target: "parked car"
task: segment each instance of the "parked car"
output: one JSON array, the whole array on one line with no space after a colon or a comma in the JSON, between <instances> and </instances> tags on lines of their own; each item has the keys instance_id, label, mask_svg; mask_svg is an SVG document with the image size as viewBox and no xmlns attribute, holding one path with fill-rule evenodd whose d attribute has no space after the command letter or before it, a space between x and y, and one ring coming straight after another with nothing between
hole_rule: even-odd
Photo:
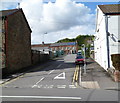
<instances>
[{"instance_id":1,"label":"parked car","mask_svg":"<svg viewBox=\"0 0 120 103\"><path fill-rule=\"evenodd\" d=\"M83 56L81 55L80 55L76 57L75 63L78 64L84 64L85 60Z\"/></svg>"},{"instance_id":2,"label":"parked car","mask_svg":"<svg viewBox=\"0 0 120 103\"><path fill-rule=\"evenodd\" d=\"M78 56L83 54L80 52L77 53Z\"/></svg>"}]
</instances>

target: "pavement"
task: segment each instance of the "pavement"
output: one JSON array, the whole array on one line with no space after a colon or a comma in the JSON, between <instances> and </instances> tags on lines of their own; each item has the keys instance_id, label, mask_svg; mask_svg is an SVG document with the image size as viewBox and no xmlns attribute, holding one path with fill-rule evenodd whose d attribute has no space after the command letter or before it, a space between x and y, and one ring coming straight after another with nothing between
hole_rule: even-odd
<instances>
[{"instance_id":1,"label":"pavement","mask_svg":"<svg viewBox=\"0 0 120 103\"><path fill-rule=\"evenodd\" d=\"M83 65L80 69L79 78L79 84L81 87L88 88L100 89L113 90L120 90L119 85L119 83L114 81L112 77L110 76L108 72L103 69L99 64L92 59L88 58L90 59L85 60L87 61L86 69L86 73L85 74L84 67Z\"/></svg>"}]
</instances>

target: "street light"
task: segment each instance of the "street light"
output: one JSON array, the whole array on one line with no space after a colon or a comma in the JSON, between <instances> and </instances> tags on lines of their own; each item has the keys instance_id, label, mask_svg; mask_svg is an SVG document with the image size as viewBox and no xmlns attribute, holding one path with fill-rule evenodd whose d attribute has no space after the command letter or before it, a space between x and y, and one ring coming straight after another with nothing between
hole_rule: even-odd
<instances>
[{"instance_id":1,"label":"street light","mask_svg":"<svg viewBox=\"0 0 120 103\"><path fill-rule=\"evenodd\" d=\"M86 74L86 62L85 57L86 59L85 50L85 44L82 44L82 45L84 49L83 52L84 50L84 73L82 74Z\"/></svg>"},{"instance_id":2,"label":"street light","mask_svg":"<svg viewBox=\"0 0 120 103\"><path fill-rule=\"evenodd\" d=\"M43 35L43 43L42 41L43 47L43 53L45 51L44 48L44 43L45 45L44 40L44 35L48 33L46 31Z\"/></svg>"}]
</instances>

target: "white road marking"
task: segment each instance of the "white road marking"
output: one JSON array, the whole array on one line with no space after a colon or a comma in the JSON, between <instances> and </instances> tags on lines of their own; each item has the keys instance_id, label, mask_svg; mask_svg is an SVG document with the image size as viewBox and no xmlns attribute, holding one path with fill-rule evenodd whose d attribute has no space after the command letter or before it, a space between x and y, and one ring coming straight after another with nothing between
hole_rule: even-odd
<instances>
[{"instance_id":1,"label":"white road marking","mask_svg":"<svg viewBox=\"0 0 120 103\"><path fill-rule=\"evenodd\" d=\"M0 80L0 84L4 83L2 82L5 82Z\"/></svg>"},{"instance_id":2,"label":"white road marking","mask_svg":"<svg viewBox=\"0 0 120 103\"><path fill-rule=\"evenodd\" d=\"M65 72L61 73L57 76L53 78L55 79L65 79ZM62 77L60 76L63 75Z\"/></svg>"},{"instance_id":3,"label":"white road marking","mask_svg":"<svg viewBox=\"0 0 120 103\"><path fill-rule=\"evenodd\" d=\"M36 85L40 83L44 78L44 77L40 79L36 84Z\"/></svg>"},{"instance_id":4,"label":"white road marking","mask_svg":"<svg viewBox=\"0 0 120 103\"><path fill-rule=\"evenodd\" d=\"M66 85L55 85L57 86L53 85L35 85L31 87L34 88L39 88L50 89L55 87L60 88L66 88L68 86ZM69 88L78 88L74 85L68 85Z\"/></svg>"},{"instance_id":5,"label":"white road marking","mask_svg":"<svg viewBox=\"0 0 120 103\"><path fill-rule=\"evenodd\" d=\"M60 64L56 67L58 68L63 64Z\"/></svg>"},{"instance_id":6,"label":"white road marking","mask_svg":"<svg viewBox=\"0 0 120 103\"><path fill-rule=\"evenodd\" d=\"M80 80L79 81L81 86L82 79L81 72L81 66L80 68L80 72L79 76L80 74L79 78Z\"/></svg>"},{"instance_id":7,"label":"white road marking","mask_svg":"<svg viewBox=\"0 0 120 103\"><path fill-rule=\"evenodd\" d=\"M53 88L54 86L55 85L50 85L49 88Z\"/></svg>"},{"instance_id":8,"label":"white road marking","mask_svg":"<svg viewBox=\"0 0 120 103\"><path fill-rule=\"evenodd\" d=\"M55 71L53 70L51 70L48 74L48 75L52 73L53 72Z\"/></svg>"},{"instance_id":9,"label":"white road marking","mask_svg":"<svg viewBox=\"0 0 120 103\"><path fill-rule=\"evenodd\" d=\"M66 85L57 85L57 88L66 88Z\"/></svg>"},{"instance_id":10,"label":"white road marking","mask_svg":"<svg viewBox=\"0 0 120 103\"><path fill-rule=\"evenodd\" d=\"M2 98L28 98L33 99L31 98L44 99L73 99L80 100L82 98L80 97L68 97L54 96L0 96Z\"/></svg>"},{"instance_id":11,"label":"white road marking","mask_svg":"<svg viewBox=\"0 0 120 103\"><path fill-rule=\"evenodd\" d=\"M50 89L48 88L53 88L54 85L46 85L44 88Z\"/></svg>"},{"instance_id":12,"label":"white road marking","mask_svg":"<svg viewBox=\"0 0 120 103\"><path fill-rule=\"evenodd\" d=\"M32 88L41 88L43 86L41 85L36 85L32 86Z\"/></svg>"},{"instance_id":13,"label":"white road marking","mask_svg":"<svg viewBox=\"0 0 120 103\"><path fill-rule=\"evenodd\" d=\"M36 87L44 78L43 76L36 84L32 86L32 88Z\"/></svg>"},{"instance_id":14,"label":"white road marking","mask_svg":"<svg viewBox=\"0 0 120 103\"><path fill-rule=\"evenodd\" d=\"M41 88L42 86L43 85L38 85L38 88Z\"/></svg>"},{"instance_id":15,"label":"white road marking","mask_svg":"<svg viewBox=\"0 0 120 103\"><path fill-rule=\"evenodd\" d=\"M33 85L32 88L38 87L38 85Z\"/></svg>"},{"instance_id":16,"label":"white road marking","mask_svg":"<svg viewBox=\"0 0 120 103\"><path fill-rule=\"evenodd\" d=\"M78 88L74 85L69 85L69 88Z\"/></svg>"}]
</instances>

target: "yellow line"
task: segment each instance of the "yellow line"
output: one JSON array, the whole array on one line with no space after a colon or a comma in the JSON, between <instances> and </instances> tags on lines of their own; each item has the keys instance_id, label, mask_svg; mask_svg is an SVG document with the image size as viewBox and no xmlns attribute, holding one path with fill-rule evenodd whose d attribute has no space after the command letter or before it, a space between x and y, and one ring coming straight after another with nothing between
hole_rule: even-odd
<instances>
[{"instance_id":1,"label":"yellow line","mask_svg":"<svg viewBox=\"0 0 120 103\"><path fill-rule=\"evenodd\" d=\"M77 70L76 77L76 82L78 79L78 72Z\"/></svg>"},{"instance_id":2,"label":"yellow line","mask_svg":"<svg viewBox=\"0 0 120 103\"><path fill-rule=\"evenodd\" d=\"M76 68L74 73L73 80L73 84L75 82L76 72Z\"/></svg>"},{"instance_id":3,"label":"yellow line","mask_svg":"<svg viewBox=\"0 0 120 103\"><path fill-rule=\"evenodd\" d=\"M78 78L79 65L77 65L74 73L73 79L73 83L74 83L76 79L77 82Z\"/></svg>"},{"instance_id":4,"label":"yellow line","mask_svg":"<svg viewBox=\"0 0 120 103\"><path fill-rule=\"evenodd\" d=\"M74 77L73 75L73 80L75 80L76 73L76 69L75 68Z\"/></svg>"},{"instance_id":5,"label":"yellow line","mask_svg":"<svg viewBox=\"0 0 120 103\"><path fill-rule=\"evenodd\" d=\"M77 70L76 77L76 82L78 80L79 70L79 66L77 66Z\"/></svg>"},{"instance_id":6,"label":"yellow line","mask_svg":"<svg viewBox=\"0 0 120 103\"><path fill-rule=\"evenodd\" d=\"M21 78L22 77L24 76L22 75L20 76L15 78L6 82L2 84L0 84L0 88L1 87L8 84Z\"/></svg>"}]
</instances>

